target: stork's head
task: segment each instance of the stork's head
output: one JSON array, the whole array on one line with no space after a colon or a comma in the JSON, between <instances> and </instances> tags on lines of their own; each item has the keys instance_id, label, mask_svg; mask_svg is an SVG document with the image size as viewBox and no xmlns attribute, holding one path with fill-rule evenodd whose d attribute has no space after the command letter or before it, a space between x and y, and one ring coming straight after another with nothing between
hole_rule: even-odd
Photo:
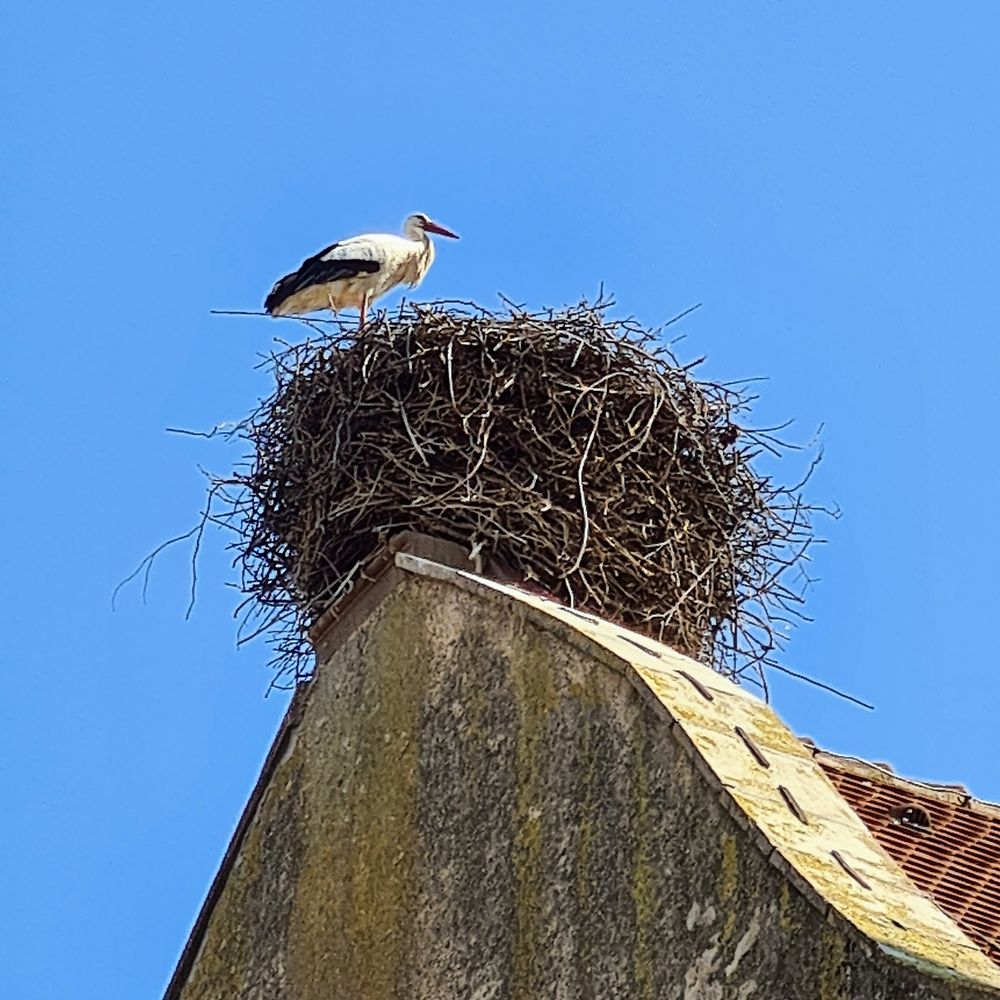
<instances>
[{"instance_id":1,"label":"stork's head","mask_svg":"<svg viewBox=\"0 0 1000 1000\"><path fill-rule=\"evenodd\" d=\"M403 229L406 236L414 240L426 239L428 234L433 233L453 239L459 239L458 235L430 219L425 213L415 213L406 218Z\"/></svg>"}]
</instances>

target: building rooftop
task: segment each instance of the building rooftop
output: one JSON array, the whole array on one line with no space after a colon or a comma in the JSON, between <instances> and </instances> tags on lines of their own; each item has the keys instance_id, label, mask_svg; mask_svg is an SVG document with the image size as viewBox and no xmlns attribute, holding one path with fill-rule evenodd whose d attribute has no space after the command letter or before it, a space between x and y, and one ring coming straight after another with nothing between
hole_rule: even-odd
<instances>
[{"instance_id":1,"label":"building rooftop","mask_svg":"<svg viewBox=\"0 0 1000 1000\"><path fill-rule=\"evenodd\" d=\"M884 767L826 753L791 733L770 706L707 667L640 634L536 594L464 571L465 553L447 543L408 533L398 537L369 565L358 587L318 622L313 632L318 662L328 668L297 691L166 993L168 1000L179 998L203 951L215 909L227 913L226 884L258 877L258 861L240 863L267 843L263 818L288 789L287 769L303 766L307 747L328 747L329 712L339 712L346 725L370 726L369 716L317 701L324 677L333 678L333 658L357 655L353 637L395 600L405 630L441 648L441 656L461 656L472 679L480 668L442 623L485 619L530 626L533 646L519 651L512 662L532 676L527 663L558 648L572 650L583 674L624 678L654 725L655 740L677 745L691 761L708 801L720 804L743 832L746 842L824 922L862 944L874 962L891 963L963 988L1000 990L997 933L1000 909L996 872L1000 866L1000 809L973 801L964 790L905 781ZM552 693L521 692L538 711L563 703ZM397 665L400 678L417 685L431 682L409 670L409 651L402 652ZM445 715L419 711L411 722L430 725L461 710L457 700ZM402 680L392 673L383 696L410 697ZM731 864L723 871L725 886L739 882L738 867ZM492 632L473 635L475 650L489 646ZM218 932L213 960L225 952L226 932ZM360 766L351 758L343 775L352 776ZM305 809L290 792L288 809ZM584 697L569 686L564 700ZM398 736L412 746L409 731ZM426 745L437 748L439 734Z\"/></svg>"},{"instance_id":2,"label":"building rooftop","mask_svg":"<svg viewBox=\"0 0 1000 1000\"><path fill-rule=\"evenodd\" d=\"M814 757L843 797L860 816L886 852L901 866L914 883L935 901L995 963L1000 964L1000 807L976 800L962 786L933 784L902 778L885 765L814 749Z\"/></svg>"}]
</instances>

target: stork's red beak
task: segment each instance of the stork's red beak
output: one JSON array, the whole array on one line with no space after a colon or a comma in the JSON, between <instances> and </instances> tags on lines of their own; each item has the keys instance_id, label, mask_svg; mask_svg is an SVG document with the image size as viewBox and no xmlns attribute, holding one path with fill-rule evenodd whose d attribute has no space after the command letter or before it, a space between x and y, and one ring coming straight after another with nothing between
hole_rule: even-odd
<instances>
[{"instance_id":1,"label":"stork's red beak","mask_svg":"<svg viewBox=\"0 0 1000 1000\"><path fill-rule=\"evenodd\" d=\"M429 232L453 239L459 239L458 235L437 223L429 220L424 225L424 229Z\"/></svg>"}]
</instances>

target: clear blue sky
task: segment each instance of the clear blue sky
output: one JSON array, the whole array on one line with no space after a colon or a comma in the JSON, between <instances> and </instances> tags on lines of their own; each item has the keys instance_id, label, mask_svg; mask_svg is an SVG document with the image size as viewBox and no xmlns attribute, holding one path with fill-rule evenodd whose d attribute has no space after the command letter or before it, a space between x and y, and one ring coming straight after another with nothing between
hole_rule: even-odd
<instances>
[{"instance_id":1,"label":"clear blue sky","mask_svg":"<svg viewBox=\"0 0 1000 1000\"><path fill-rule=\"evenodd\" d=\"M1000 125L995 112L1000 8L992 1L944 4L632 2L524 3L56 3L44 0L0 12L0 279L3 295L0 425L3 435L3 725L0 996L115 1000L160 994L285 706L265 697L267 649L234 650L232 573L220 538L207 547L194 619L186 623L188 550L169 551L156 566L146 607L131 589L111 613L110 590L155 543L191 525L204 495L198 462L220 470L234 457L223 447L164 434L166 426L204 427L242 415L269 386L252 365L273 336L295 328L209 316L210 307L256 308L275 278L330 240L359 231L397 227L406 212L424 210L462 233L462 243L444 246L420 294L494 301L497 291L537 306L564 304L606 283L624 310L653 325L698 301L681 355L709 354L706 375L769 376L758 411L762 422L794 417L802 439L824 421L826 456L810 494L844 509L817 561L811 624L795 635L787 662L878 703L869 714L802 686L776 682L776 705L795 730L837 750L890 761L907 775L966 782L978 796L1000 800L996 745L996 414Z\"/></svg>"}]
</instances>

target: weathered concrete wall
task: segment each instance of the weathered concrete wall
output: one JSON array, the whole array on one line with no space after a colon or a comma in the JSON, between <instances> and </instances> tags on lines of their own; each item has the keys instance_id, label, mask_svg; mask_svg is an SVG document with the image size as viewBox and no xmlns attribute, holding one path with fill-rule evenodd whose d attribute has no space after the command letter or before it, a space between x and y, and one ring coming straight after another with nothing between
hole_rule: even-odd
<instances>
[{"instance_id":1,"label":"weathered concrete wall","mask_svg":"<svg viewBox=\"0 0 1000 1000\"><path fill-rule=\"evenodd\" d=\"M216 908L182 997L186 1000L315 1000L607 998L890 1000L993 995L951 988L874 952L838 920L828 921L767 860L722 807L685 752L624 676L547 633L517 610L438 582L414 578L402 583L320 669L293 742L275 773Z\"/></svg>"}]
</instances>

